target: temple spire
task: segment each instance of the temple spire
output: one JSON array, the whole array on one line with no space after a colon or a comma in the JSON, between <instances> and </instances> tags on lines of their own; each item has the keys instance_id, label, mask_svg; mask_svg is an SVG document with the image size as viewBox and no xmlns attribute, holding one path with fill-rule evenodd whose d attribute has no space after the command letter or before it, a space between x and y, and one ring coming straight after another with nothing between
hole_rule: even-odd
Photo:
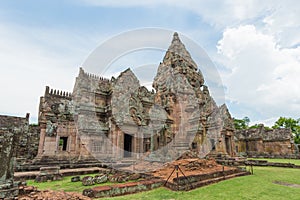
<instances>
[{"instance_id":1,"label":"temple spire","mask_svg":"<svg viewBox=\"0 0 300 200\"><path fill-rule=\"evenodd\" d=\"M190 53L186 50L185 46L181 41L177 32L176 31L173 35L172 41L170 47L169 45L168 52L165 54L171 53L173 57L174 56L179 57L186 61L187 62L191 65L192 65L195 70L197 70L197 66L196 64L191 57ZM164 61L166 58L165 56Z\"/></svg>"},{"instance_id":2,"label":"temple spire","mask_svg":"<svg viewBox=\"0 0 300 200\"><path fill-rule=\"evenodd\" d=\"M179 37L177 32L176 31L173 35L173 38L171 44L168 49L168 51L172 51L178 53L184 51L186 51L187 53L187 51L184 45L181 41Z\"/></svg>"},{"instance_id":3,"label":"temple spire","mask_svg":"<svg viewBox=\"0 0 300 200\"><path fill-rule=\"evenodd\" d=\"M156 89L167 87L166 85L171 85L167 83L169 79L172 84L174 81L172 77L175 74L181 74L188 80L190 84L195 90L199 92L200 87L204 85L204 78L201 72L198 68L196 64L191 57L190 53L186 49L184 44L181 41L177 32L176 31L173 35L172 41L163 59L163 62L159 65L158 69L157 74L154 79L153 86Z\"/></svg>"}]
</instances>

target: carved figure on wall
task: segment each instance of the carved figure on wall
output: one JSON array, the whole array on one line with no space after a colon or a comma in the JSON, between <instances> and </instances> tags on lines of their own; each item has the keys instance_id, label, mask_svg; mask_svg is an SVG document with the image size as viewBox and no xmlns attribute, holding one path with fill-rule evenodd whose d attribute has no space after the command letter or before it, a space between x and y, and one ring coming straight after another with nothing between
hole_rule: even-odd
<instances>
[{"instance_id":1,"label":"carved figure on wall","mask_svg":"<svg viewBox=\"0 0 300 200\"><path fill-rule=\"evenodd\" d=\"M56 135L57 131L57 126L56 124L51 122L52 121L48 121L46 127L46 132L47 136L53 137L52 136Z\"/></svg>"}]
</instances>

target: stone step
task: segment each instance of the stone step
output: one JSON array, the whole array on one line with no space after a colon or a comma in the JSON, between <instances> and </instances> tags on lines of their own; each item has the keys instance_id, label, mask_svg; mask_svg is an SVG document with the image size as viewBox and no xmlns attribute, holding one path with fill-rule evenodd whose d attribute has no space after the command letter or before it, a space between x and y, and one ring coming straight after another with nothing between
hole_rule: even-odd
<instances>
[{"instance_id":1,"label":"stone step","mask_svg":"<svg viewBox=\"0 0 300 200\"><path fill-rule=\"evenodd\" d=\"M232 174L225 176L223 176L215 178L202 181L194 183L193 185L192 183L193 188L196 188L211 184L219 182L225 180L241 176L251 175L250 174L249 172L240 172L238 173Z\"/></svg>"},{"instance_id":2,"label":"stone step","mask_svg":"<svg viewBox=\"0 0 300 200\"><path fill-rule=\"evenodd\" d=\"M245 171L243 172L239 172L231 174L224 176L220 176L212 178L199 181L191 183L180 184L178 185L175 183L173 183L169 182L165 184L165 186L172 190L176 191L180 190L181 191L187 191L193 189L194 189L205 186L211 184L219 182L223 180L225 180L241 176L250 175L250 172Z\"/></svg>"}]
</instances>

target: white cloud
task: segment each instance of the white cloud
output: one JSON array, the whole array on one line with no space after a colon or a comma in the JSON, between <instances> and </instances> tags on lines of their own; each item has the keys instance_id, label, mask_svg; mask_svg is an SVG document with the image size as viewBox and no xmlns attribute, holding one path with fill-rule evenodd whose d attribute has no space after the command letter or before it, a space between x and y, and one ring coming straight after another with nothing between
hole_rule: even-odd
<instances>
[{"instance_id":1,"label":"white cloud","mask_svg":"<svg viewBox=\"0 0 300 200\"><path fill-rule=\"evenodd\" d=\"M0 26L0 83L1 87L0 110L2 114L7 114L11 115L24 116L26 112L31 113L31 121L36 121L38 113L39 97L43 95L46 85L61 90L72 91L73 83L80 64L86 56L88 52L84 43L83 39L80 40L79 36L63 30L40 29L33 27L24 27L5 23Z\"/></svg>"},{"instance_id":2,"label":"white cloud","mask_svg":"<svg viewBox=\"0 0 300 200\"><path fill-rule=\"evenodd\" d=\"M222 39L219 41L218 46L219 53L223 56L222 60L224 61L226 66L230 68L231 72L224 79L225 84L228 89L227 94L229 98L237 101L238 103L248 105L252 110L260 113L266 118L284 116L299 117L300 103L300 61L299 57L300 53L300 47L296 48L279 48L278 41L272 36L263 33L259 31L252 25L247 25L234 28L229 28L224 31Z\"/></svg>"},{"instance_id":3,"label":"white cloud","mask_svg":"<svg viewBox=\"0 0 300 200\"><path fill-rule=\"evenodd\" d=\"M131 0L126 1L118 0L114 1L106 0L77 0L87 5L107 7L146 7L150 8L157 7L180 7L191 11L201 16L204 21L216 27L221 30L227 27L232 27L249 23L249 21L256 23L257 27L260 27L269 34L276 36L280 41L282 46L291 46L300 44L300 26L299 28L300 20L300 13L298 9L300 6L300 1L294 0L288 0L284 1L276 0L245 0L241 1L231 0L225 0L221 1L217 0L188 0L184 1L180 0L168 0L164 1L156 0L147 0L143 1Z\"/></svg>"},{"instance_id":4,"label":"white cloud","mask_svg":"<svg viewBox=\"0 0 300 200\"><path fill-rule=\"evenodd\" d=\"M185 8L194 12L202 16L204 20L211 24L223 27L236 22L254 18L263 14L263 12L272 8L274 4L277 5L279 1L270 1L248 0L241 1L227 0L222 1L216 0L188 0L184 1L178 0L167 0L163 1L157 0L147 0L143 1L133 0L124 1L120 0L113 1L107 0L78 0L78 1L88 5L96 6L109 7L150 7L148 8L157 7L164 7L164 6Z\"/></svg>"},{"instance_id":5,"label":"white cloud","mask_svg":"<svg viewBox=\"0 0 300 200\"><path fill-rule=\"evenodd\" d=\"M287 1L277 1L273 6L272 12L263 19L263 21L265 24L264 30L269 34L273 34L279 41L281 46L285 47L289 47L300 44L300 11L299 13L298 9L300 6L300 2L298 1L293 0L289 0Z\"/></svg>"},{"instance_id":6,"label":"white cloud","mask_svg":"<svg viewBox=\"0 0 300 200\"><path fill-rule=\"evenodd\" d=\"M279 118L271 117L273 118L262 119L264 120L252 121L250 122L250 126L257 124L264 124L265 126L272 127L278 119Z\"/></svg>"}]
</instances>

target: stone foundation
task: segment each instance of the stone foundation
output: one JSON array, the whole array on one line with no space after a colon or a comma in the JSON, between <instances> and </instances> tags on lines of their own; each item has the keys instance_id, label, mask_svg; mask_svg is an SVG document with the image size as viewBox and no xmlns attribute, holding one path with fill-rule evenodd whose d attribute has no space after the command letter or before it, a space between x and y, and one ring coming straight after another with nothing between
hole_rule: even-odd
<instances>
[{"instance_id":1,"label":"stone foundation","mask_svg":"<svg viewBox=\"0 0 300 200\"><path fill-rule=\"evenodd\" d=\"M15 182L11 180L9 180L4 183L0 184L0 199L17 199L19 192L18 186L18 182Z\"/></svg>"},{"instance_id":2,"label":"stone foundation","mask_svg":"<svg viewBox=\"0 0 300 200\"><path fill-rule=\"evenodd\" d=\"M165 184L165 186L175 191L186 191L200 187L204 186L224 180L240 176L250 175L250 172L239 170L241 169L229 169L231 170L222 171L218 171L206 174L194 175L184 177L174 178L172 182L170 181Z\"/></svg>"},{"instance_id":3,"label":"stone foundation","mask_svg":"<svg viewBox=\"0 0 300 200\"><path fill-rule=\"evenodd\" d=\"M101 186L95 187L91 189L87 189L83 191L83 195L94 198L109 197L119 196L129 194L131 194L144 191L148 191L159 187L163 185L164 181L160 179L156 179L152 180L142 180L142 181L119 184L111 186Z\"/></svg>"},{"instance_id":4,"label":"stone foundation","mask_svg":"<svg viewBox=\"0 0 300 200\"><path fill-rule=\"evenodd\" d=\"M296 165L292 163L281 163L273 162L269 162L266 160L249 160L245 162L246 165L259 166L263 166L278 167L291 168L295 168L300 169L300 165Z\"/></svg>"}]
</instances>

